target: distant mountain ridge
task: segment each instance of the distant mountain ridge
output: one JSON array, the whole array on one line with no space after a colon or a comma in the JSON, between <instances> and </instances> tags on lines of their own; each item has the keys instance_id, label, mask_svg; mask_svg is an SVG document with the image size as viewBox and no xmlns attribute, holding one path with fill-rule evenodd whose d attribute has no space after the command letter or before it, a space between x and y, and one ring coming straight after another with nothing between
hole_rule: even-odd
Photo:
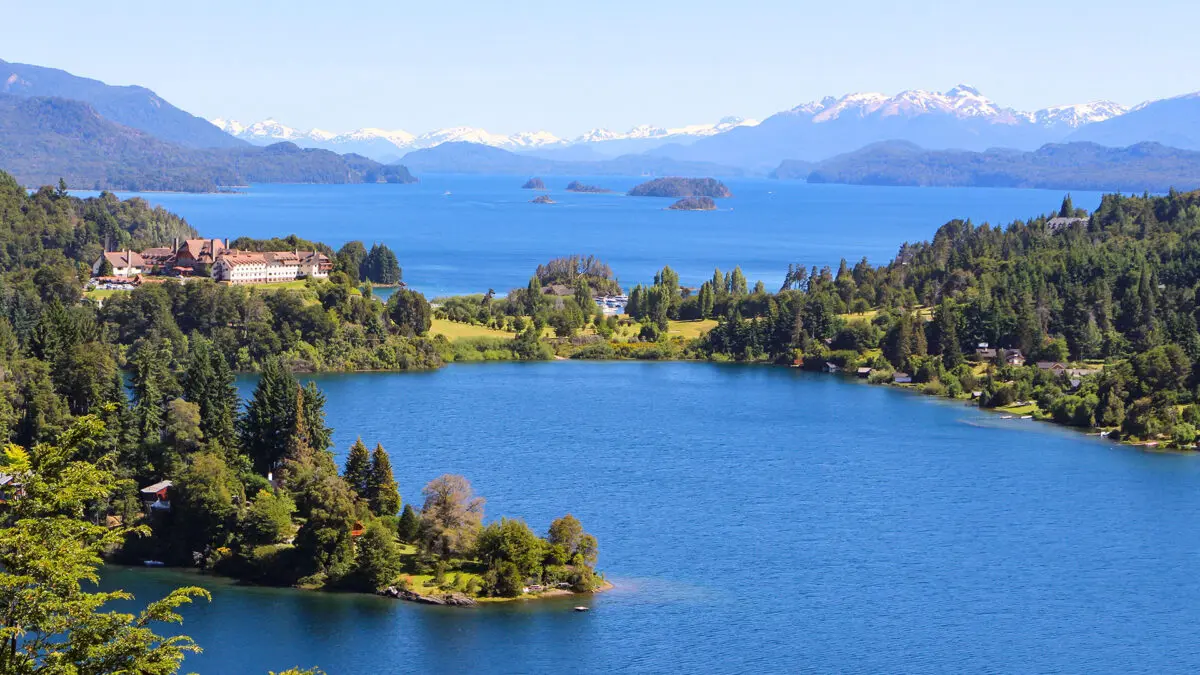
<instances>
[{"instance_id":1,"label":"distant mountain ridge","mask_svg":"<svg viewBox=\"0 0 1200 675\"><path fill-rule=\"evenodd\" d=\"M545 159L473 142L455 141L407 153L400 161L411 170L420 173L458 173L512 175L556 175L560 176L601 175L618 176L698 174L728 176L740 176L745 174L740 169L703 162L683 161L643 155L626 155L611 159L588 161L569 161Z\"/></svg>"},{"instance_id":2,"label":"distant mountain ridge","mask_svg":"<svg viewBox=\"0 0 1200 675\"><path fill-rule=\"evenodd\" d=\"M318 129L303 130L288 126L273 118L247 125L234 120L219 118L210 120L211 124L235 137L257 145L264 145L284 140L293 142L303 147L316 147L343 152L355 152L384 161L393 161L408 152L437 146L444 143L469 142L516 152L558 151L576 146L584 146L596 150L599 158L607 158L642 150L668 142L684 142L721 133L738 126L750 126L757 122L737 117L727 117L714 124L700 124L674 128L639 125L626 132L615 132L608 129L593 129L572 140L562 139L547 131L520 132L513 134L496 134L474 127L452 127L415 135L406 131L364 128L342 134Z\"/></svg>"},{"instance_id":3,"label":"distant mountain ridge","mask_svg":"<svg viewBox=\"0 0 1200 675\"><path fill-rule=\"evenodd\" d=\"M1129 146L1146 140L1184 149L1200 150L1200 92L1143 103L1125 114L1083 127L1067 138L1071 141L1088 141L1116 147Z\"/></svg>"},{"instance_id":4,"label":"distant mountain ridge","mask_svg":"<svg viewBox=\"0 0 1200 675\"><path fill-rule=\"evenodd\" d=\"M1150 141L1123 148L1113 148L1086 142L1046 145L1033 152L993 149L983 152L955 150L928 150L906 141L890 141L875 144L818 163L806 173L803 163L783 162L773 174L779 178L807 178L808 182L893 186L1042 188L1134 192L1165 192L1172 188L1187 190L1200 189L1200 151L1171 148Z\"/></svg>"},{"instance_id":5,"label":"distant mountain ridge","mask_svg":"<svg viewBox=\"0 0 1200 675\"><path fill-rule=\"evenodd\" d=\"M162 140L193 148L220 147L232 148L246 146L245 142L221 132L205 120L175 107L150 90L140 86L112 86L96 80L77 76L62 70L0 60L0 93L20 97L57 97L85 102L107 119L130 128L141 130Z\"/></svg>"},{"instance_id":6,"label":"distant mountain ridge","mask_svg":"<svg viewBox=\"0 0 1200 675\"><path fill-rule=\"evenodd\" d=\"M254 182L338 183L375 182L415 182L404 166L386 166L355 154L342 156L326 150L299 148L287 142L263 148L246 144L223 148L186 148L104 118L88 103L56 97L31 97L0 94L0 167L28 187L57 183L61 177L69 187L87 189L207 191Z\"/></svg>"},{"instance_id":7,"label":"distant mountain ridge","mask_svg":"<svg viewBox=\"0 0 1200 675\"><path fill-rule=\"evenodd\" d=\"M1007 147L1030 150L1050 142L1063 140L1077 129L1123 115L1127 110L1119 104L1103 101L1024 112L996 104L971 86L959 85L943 93L912 89L892 96L876 93L858 93L806 103L769 117L760 124L701 139L688 146L665 146L651 152L657 155L679 159L704 160L765 172L785 159L817 161L852 151L875 142L897 139L936 149L955 148L982 150L992 147Z\"/></svg>"},{"instance_id":8,"label":"distant mountain ridge","mask_svg":"<svg viewBox=\"0 0 1200 675\"><path fill-rule=\"evenodd\" d=\"M1109 101L1053 106L1034 111L1022 111L999 105L971 87L962 84L943 92L909 90L893 95L864 92L820 99L777 113L761 123L730 116L716 123L670 128L640 125L624 133L597 128L568 140L543 130L503 136L472 127L459 127L416 135L398 130L364 129L340 135L318 129L304 131L285 126L272 119L251 125L217 119L212 122L233 135L257 144L287 139L304 146L356 152L389 161L409 151L433 147L441 143L465 141L557 161L600 161L624 155L645 154L678 160L705 162L764 173L784 159L822 160L872 143L892 139L910 140L925 147L979 149L1006 147L1031 150L1049 142L1060 142L1079 129L1119 117L1127 112L1125 106Z\"/></svg>"}]
</instances>

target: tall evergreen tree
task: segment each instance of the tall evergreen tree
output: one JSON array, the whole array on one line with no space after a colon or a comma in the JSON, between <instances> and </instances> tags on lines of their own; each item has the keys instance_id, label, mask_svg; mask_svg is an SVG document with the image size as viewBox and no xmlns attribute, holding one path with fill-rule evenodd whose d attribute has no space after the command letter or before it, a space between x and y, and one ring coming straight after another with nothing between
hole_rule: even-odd
<instances>
[{"instance_id":1,"label":"tall evergreen tree","mask_svg":"<svg viewBox=\"0 0 1200 675\"><path fill-rule=\"evenodd\" d=\"M257 471L263 474L275 471L283 458L296 421L299 384L278 358L269 358L263 365L259 380L240 424L240 430L243 450L250 456Z\"/></svg>"},{"instance_id":2,"label":"tall evergreen tree","mask_svg":"<svg viewBox=\"0 0 1200 675\"><path fill-rule=\"evenodd\" d=\"M372 513L382 516L394 516L400 511L401 499L388 454L381 444L378 444L372 453L366 493Z\"/></svg>"},{"instance_id":3,"label":"tall evergreen tree","mask_svg":"<svg viewBox=\"0 0 1200 675\"><path fill-rule=\"evenodd\" d=\"M349 450L343 472L343 478L350 487L362 499L368 499L368 490L371 467L371 461L370 452L359 436Z\"/></svg>"},{"instance_id":4,"label":"tall evergreen tree","mask_svg":"<svg viewBox=\"0 0 1200 675\"><path fill-rule=\"evenodd\" d=\"M175 397L178 387L169 369L170 355L170 344L164 340L151 340L141 344L134 355L132 384L134 405L134 414L138 440L145 444L157 444L161 439L161 434L165 418L167 400Z\"/></svg>"}]
</instances>

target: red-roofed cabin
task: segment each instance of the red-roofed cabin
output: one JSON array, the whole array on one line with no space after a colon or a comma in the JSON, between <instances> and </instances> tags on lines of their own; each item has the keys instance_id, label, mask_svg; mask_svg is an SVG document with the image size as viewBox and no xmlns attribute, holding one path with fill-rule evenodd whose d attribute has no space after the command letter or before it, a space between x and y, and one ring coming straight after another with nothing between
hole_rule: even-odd
<instances>
[{"instance_id":1,"label":"red-roofed cabin","mask_svg":"<svg viewBox=\"0 0 1200 675\"><path fill-rule=\"evenodd\" d=\"M365 532L365 528L363 524L359 521L355 521L352 527L351 534L352 537L359 537Z\"/></svg>"}]
</instances>

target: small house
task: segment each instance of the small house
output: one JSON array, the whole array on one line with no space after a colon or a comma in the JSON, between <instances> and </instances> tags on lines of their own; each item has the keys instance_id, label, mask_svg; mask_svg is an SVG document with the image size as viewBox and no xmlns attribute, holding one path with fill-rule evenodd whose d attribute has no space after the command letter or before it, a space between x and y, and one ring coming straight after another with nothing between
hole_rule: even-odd
<instances>
[{"instance_id":1,"label":"small house","mask_svg":"<svg viewBox=\"0 0 1200 675\"><path fill-rule=\"evenodd\" d=\"M1005 350L1004 359L1005 364L1012 366L1020 366L1025 364L1025 358L1019 349L1014 349L1012 350Z\"/></svg>"},{"instance_id":2,"label":"small house","mask_svg":"<svg viewBox=\"0 0 1200 675\"><path fill-rule=\"evenodd\" d=\"M1067 369L1066 365L1060 362L1039 361L1036 362L1036 366L1039 370L1048 371L1056 375L1063 374Z\"/></svg>"},{"instance_id":3,"label":"small house","mask_svg":"<svg viewBox=\"0 0 1200 675\"><path fill-rule=\"evenodd\" d=\"M868 367L859 367L856 371L856 375L861 378L869 377L872 372L872 368Z\"/></svg>"},{"instance_id":4,"label":"small house","mask_svg":"<svg viewBox=\"0 0 1200 675\"><path fill-rule=\"evenodd\" d=\"M172 481L168 480L163 480L140 489L140 496L149 509L156 510L170 510L169 490L173 485Z\"/></svg>"},{"instance_id":5,"label":"small house","mask_svg":"<svg viewBox=\"0 0 1200 675\"><path fill-rule=\"evenodd\" d=\"M982 342L977 345L975 352L977 358L981 360L991 360L997 358L997 350L990 347L989 343L985 342Z\"/></svg>"},{"instance_id":6,"label":"small house","mask_svg":"<svg viewBox=\"0 0 1200 675\"><path fill-rule=\"evenodd\" d=\"M825 362L824 367L826 372L831 373L836 373L840 371L840 367L836 364L831 362Z\"/></svg>"},{"instance_id":7,"label":"small house","mask_svg":"<svg viewBox=\"0 0 1200 675\"><path fill-rule=\"evenodd\" d=\"M893 376L894 383L901 384L908 384L912 383L911 375L901 372L896 372Z\"/></svg>"}]
</instances>

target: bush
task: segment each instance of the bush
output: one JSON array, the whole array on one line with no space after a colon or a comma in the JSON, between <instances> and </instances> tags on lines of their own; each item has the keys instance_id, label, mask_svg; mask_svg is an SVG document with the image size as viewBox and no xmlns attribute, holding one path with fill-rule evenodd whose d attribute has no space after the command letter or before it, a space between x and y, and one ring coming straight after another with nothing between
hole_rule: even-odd
<instances>
[{"instance_id":1,"label":"bush","mask_svg":"<svg viewBox=\"0 0 1200 675\"><path fill-rule=\"evenodd\" d=\"M1175 425L1172 431L1172 441L1175 446L1179 448L1190 448L1194 447L1197 436L1197 428L1191 424L1185 422Z\"/></svg>"},{"instance_id":2,"label":"bush","mask_svg":"<svg viewBox=\"0 0 1200 675\"><path fill-rule=\"evenodd\" d=\"M581 360L609 360L616 359L617 355L613 347L607 343L597 343L586 346L572 354L569 358Z\"/></svg>"}]
</instances>

